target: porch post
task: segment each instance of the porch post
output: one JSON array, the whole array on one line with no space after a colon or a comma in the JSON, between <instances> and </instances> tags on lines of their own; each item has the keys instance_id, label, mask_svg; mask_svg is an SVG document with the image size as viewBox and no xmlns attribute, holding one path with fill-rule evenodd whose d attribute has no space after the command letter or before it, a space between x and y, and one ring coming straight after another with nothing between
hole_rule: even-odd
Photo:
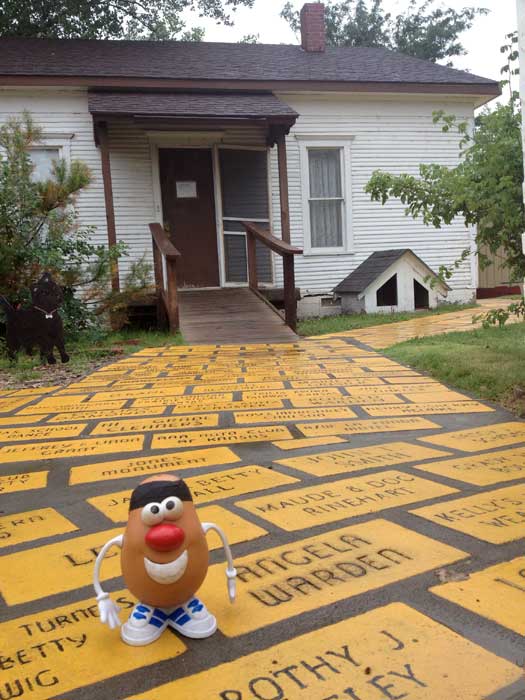
<instances>
[{"instance_id":1,"label":"porch post","mask_svg":"<svg viewBox=\"0 0 525 700\"><path fill-rule=\"evenodd\" d=\"M99 143L101 159L103 184L104 188L105 210L107 226L108 244L110 249L117 245L113 198L112 179L111 172L109 148L107 122L98 122L96 128ZM115 259L111 266L111 280L112 290L116 292L120 290L118 263Z\"/></svg>"},{"instance_id":2,"label":"porch post","mask_svg":"<svg viewBox=\"0 0 525 700\"><path fill-rule=\"evenodd\" d=\"M295 332L297 324L297 303L295 291L294 258L292 254L285 254L283 257L284 293L285 315L286 324Z\"/></svg>"},{"instance_id":3,"label":"porch post","mask_svg":"<svg viewBox=\"0 0 525 700\"><path fill-rule=\"evenodd\" d=\"M285 242L290 243L290 224L289 205L288 182L287 162L286 141L285 132L280 132L276 137L276 141L278 152L279 180L281 219L281 224L282 238Z\"/></svg>"}]
</instances>

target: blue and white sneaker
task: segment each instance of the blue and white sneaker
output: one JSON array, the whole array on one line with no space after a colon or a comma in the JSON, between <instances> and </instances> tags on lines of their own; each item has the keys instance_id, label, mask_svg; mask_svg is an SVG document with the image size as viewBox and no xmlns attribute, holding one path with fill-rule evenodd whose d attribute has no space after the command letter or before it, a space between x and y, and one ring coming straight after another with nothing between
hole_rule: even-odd
<instances>
[{"instance_id":1,"label":"blue and white sneaker","mask_svg":"<svg viewBox=\"0 0 525 700\"><path fill-rule=\"evenodd\" d=\"M194 597L188 601L188 602L177 608L169 615L167 623L169 626L184 636L197 639L206 638L214 634L217 629L217 622L215 617L209 612L204 604L198 598Z\"/></svg>"},{"instance_id":2,"label":"blue and white sneaker","mask_svg":"<svg viewBox=\"0 0 525 700\"><path fill-rule=\"evenodd\" d=\"M136 646L141 646L149 644L157 640L168 625L169 615L170 611L166 611L162 609L149 606L139 602L134 608L127 622L121 626L121 637L123 641L129 645Z\"/></svg>"}]
</instances>

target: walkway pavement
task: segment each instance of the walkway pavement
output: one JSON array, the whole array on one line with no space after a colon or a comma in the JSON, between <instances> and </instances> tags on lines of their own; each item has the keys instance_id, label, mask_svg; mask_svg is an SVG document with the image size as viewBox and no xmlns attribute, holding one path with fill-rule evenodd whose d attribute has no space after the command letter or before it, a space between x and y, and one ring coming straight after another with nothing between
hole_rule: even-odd
<instances>
[{"instance_id":1,"label":"walkway pavement","mask_svg":"<svg viewBox=\"0 0 525 700\"><path fill-rule=\"evenodd\" d=\"M172 347L146 350L107 366L63 390L15 390L0 396L0 596L0 698L91 700L393 700L467 700L524 698L525 619L525 423L385 358L359 343L342 339L319 339L278 345ZM183 476L192 490L201 520L219 523L229 535L238 571L238 600L233 606L227 601L223 552L210 534L211 568L199 594L217 617L220 630L208 640L185 639L168 630L150 647L129 647L98 621L92 582L94 558L104 543L124 531L130 492L144 476L168 472ZM102 568L104 585L120 603L123 622L134 604L121 579L119 557L111 551Z\"/></svg>"},{"instance_id":2,"label":"walkway pavement","mask_svg":"<svg viewBox=\"0 0 525 700\"><path fill-rule=\"evenodd\" d=\"M405 321L366 328L360 330L339 332L324 335L323 338L338 337L350 338L365 344L374 349L383 349L395 344L417 337L424 337L448 332L472 330L481 326L481 322L472 323L473 316L484 314L493 309L504 308L517 300L508 298L496 298L494 299L478 300L479 308L469 309L431 316L424 316ZM516 322L516 317L510 317L508 323Z\"/></svg>"}]
</instances>

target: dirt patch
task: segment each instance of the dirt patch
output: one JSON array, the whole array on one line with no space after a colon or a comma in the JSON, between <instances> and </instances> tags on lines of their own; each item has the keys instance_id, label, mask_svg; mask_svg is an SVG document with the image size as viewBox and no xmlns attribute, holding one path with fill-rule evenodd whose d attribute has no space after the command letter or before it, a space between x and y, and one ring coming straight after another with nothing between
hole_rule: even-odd
<instances>
[{"instance_id":1,"label":"dirt patch","mask_svg":"<svg viewBox=\"0 0 525 700\"><path fill-rule=\"evenodd\" d=\"M13 389L46 387L51 386L64 387L83 378L99 368L112 362L124 353L122 348L111 348L111 355L87 362L81 368L66 364L57 363L57 365L43 365L34 367L28 372L31 376L25 378L5 369L0 369L0 390Z\"/></svg>"},{"instance_id":2,"label":"dirt patch","mask_svg":"<svg viewBox=\"0 0 525 700\"><path fill-rule=\"evenodd\" d=\"M503 398L501 404L508 410L514 413L519 417L525 417L525 388L522 386L516 386L507 394Z\"/></svg>"},{"instance_id":3,"label":"dirt patch","mask_svg":"<svg viewBox=\"0 0 525 700\"><path fill-rule=\"evenodd\" d=\"M437 571L437 576L440 583L444 583L464 581L469 579L470 575L466 573L461 572L450 569L441 569Z\"/></svg>"}]
</instances>

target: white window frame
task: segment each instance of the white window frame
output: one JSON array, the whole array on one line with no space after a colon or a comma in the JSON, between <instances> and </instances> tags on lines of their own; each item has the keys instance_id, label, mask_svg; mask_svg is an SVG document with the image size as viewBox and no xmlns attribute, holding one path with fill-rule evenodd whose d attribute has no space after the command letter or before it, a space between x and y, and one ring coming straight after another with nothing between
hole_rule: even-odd
<instances>
[{"instance_id":1,"label":"white window frame","mask_svg":"<svg viewBox=\"0 0 525 700\"><path fill-rule=\"evenodd\" d=\"M299 144L301 172L301 183L304 241L304 255L336 255L353 253L353 238L351 213L352 209L351 164L351 143L354 137L350 135L337 137L316 135L295 135ZM309 149L340 149L342 196L343 201L342 212L342 245L335 247L312 247L310 212Z\"/></svg>"},{"instance_id":2,"label":"white window frame","mask_svg":"<svg viewBox=\"0 0 525 700\"><path fill-rule=\"evenodd\" d=\"M59 158L65 160L68 165L71 163L71 142L74 136L74 133L67 133L59 132L55 133L51 132L44 132L40 140L32 145L29 150L58 150L59 154Z\"/></svg>"}]
</instances>

